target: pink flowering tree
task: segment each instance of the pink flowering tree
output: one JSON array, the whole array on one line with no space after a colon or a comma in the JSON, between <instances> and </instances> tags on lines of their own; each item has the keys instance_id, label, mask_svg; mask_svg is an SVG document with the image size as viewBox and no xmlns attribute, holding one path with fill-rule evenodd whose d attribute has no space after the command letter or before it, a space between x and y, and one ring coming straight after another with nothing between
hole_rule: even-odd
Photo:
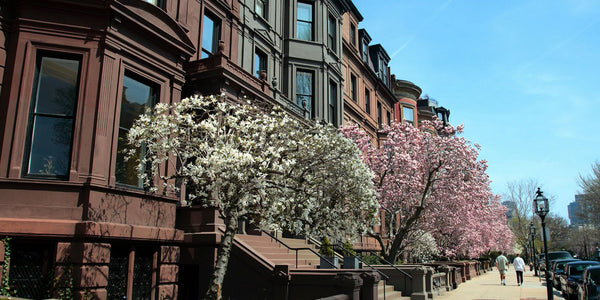
<instances>
[{"instance_id":1,"label":"pink flowering tree","mask_svg":"<svg viewBox=\"0 0 600 300\"><path fill-rule=\"evenodd\" d=\"M275 230L285 229L291 232L341 239L355 236L368 230L377 223L378 204L372 182L373 174L362 161L360 151L352 141L342 136L334 126L317 124L307 126L276 107L263 108L247 103L235 104L222 97L205 97L193 96L172 105L160 104L137 119L128 136L132 148L129 153L130 158L140 160L139 170L151 192L167 192L178 188L177 182L185 183L189 200L196 204L215 208L224 222L225 230L218 249L215 267L205 299L221 299L221 285L224 279L239 218L246 217L260 227ZM149 174L145 168L149 164L151 168Z\"/></svg>"},{"instance_id":2,"label":"pink flowering tree","mask_svg":"<svg viewBox=\"0 0 600 300\"><path fill-rule=\"evenodd\" d=\"M423 122L420 130L407 123L397 123L384 127L383 132L386 136L379 147L375 146L365 132L354 125L346 125L341 130L348 137L354 140L363 153L363 159L375 175L374 182L381 208L385 213L385 231L372 235L380 244L384 258L389 261L395 261L402 252L411 249L416 230L430 233L436 241L441 255L453 257L458 256L474 257L496 246L494 242L501 239L498 234L508 236L507 242L511 241L511 234L502 218L503 210L489 188L489 181L486 172L487 162L478 160L478 149L460 135L462 127L444 126L441 121L436 120L431 122Z\"/></svg>"}]
</instances>

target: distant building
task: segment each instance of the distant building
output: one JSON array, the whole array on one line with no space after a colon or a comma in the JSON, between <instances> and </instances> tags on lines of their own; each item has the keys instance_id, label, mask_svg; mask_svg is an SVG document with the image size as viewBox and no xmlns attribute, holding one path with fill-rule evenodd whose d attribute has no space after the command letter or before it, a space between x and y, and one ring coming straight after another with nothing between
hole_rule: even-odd
<instances>
[{"instance_id":1,"label":"distant building","mask_svg":"<svg viewBox=\"0 0 600 300\"><path fill-rule=\"evenodd\" d=\"M505 206L507 208L506 215L507 220L511 219L514 216L516 208L516 203L513 201L503 201L501 204Z\"/></svg>"},{"instance_id":2,"label":"distant building","mask_svg":"<svg viewBox=\"0 0 600 300\"><path fill-rule=\"evenodd\" d=\"M585 225L585 221L583 217L582 203L584 195L580 194L579 195L575 195L575 201L570 203L568 206L568 216L570 221L570 225L573 226L581 226Z\"/></svg>"}]
</instances>

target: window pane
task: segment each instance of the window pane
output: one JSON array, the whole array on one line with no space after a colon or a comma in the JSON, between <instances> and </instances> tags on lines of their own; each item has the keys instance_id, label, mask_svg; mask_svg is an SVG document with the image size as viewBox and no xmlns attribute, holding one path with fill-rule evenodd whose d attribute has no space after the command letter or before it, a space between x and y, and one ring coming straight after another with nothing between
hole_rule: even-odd
<instances>
[{"instance_id":1,"label":"window pane","mask_svg":"<svg viewBox=\"0 0 600 300\"><path fill-rule=\"evenodd\" d=\"M255 53L254 60L254 75L260 79L260 75L261 71L266 71L267 67L267 59L265 54L257 50Z\"/></svg>"},{"instance_id":2,"label":"window pane","mask_svg":"<svg viewBox=\"0 0 600 300\"><path fill-rule=\"evenodd\" d=\"M34 175L54 177L67 177L70 163L74 116L78 96L79 60L43 56L38 60L33 95L33 102L34 110L30 116L31 124L29 135L27 154L25 169L27 175Z\"/></svg>"},{"instance_id":3,"label":"window pane","mask_svg":"<svg viewBox=\"0 0 600 300\"><path fill-rule=\"evenodd\" d=\"M264 18L265 16L266 10L267 0L256 0L256 5L255 10L258 15Z\"/></svg>"},{"instance_id":4,"label":"window pane","mask_svg":"<svg viewBox=\"0 0 600 300\"><path fill-rule=\"evenodd\" d=\"M413 109L408 107L403 107L403 114L404 120L409 122L412 123L414 122Z\"/></svg>"},{"instance_id":5,"label":"window pane","mask_svg":"<svg viewBox=\"0 0 600 300\"><path fill-rule=\"evenodd\" d=\"M42 57L39 73L36 97L36 113L53 114L71 116L73 115L77 96L77 88L79 68L79 61L66 59L47 57Z\"/></svg>"},{"instance_id":6,"label":"window pane","mask_svg":"<svg viewBox=\"0 0 600 300\"><path fill-rule=\"evenodd\" d=\"M202 38L202 50L203 50L201 58L207 58L210 54L214 54L215 40L215 29L217 28L215 22L209 16L205 15L203 19Z\"/></svg>"},{"instance_id":7,"label":"window pane","mask_svg":"<svg viewBox=\"0 0 600 300\"><path fill-rule=\"evenodd\" d=\"M312 22L313 16L312 9L312 5L307 3L303 3L299 2L298 5L298 20L300 20L308 22Z\"/></svg>"},{"instance_id":8,"label":"window pane","mask_svg":"<svg viewBox=\"0 0 600 300\"><path fill-rule=\"evenodd\" d=\"M134 263L133 286L133 291L132 300L144 300L151 299L152 283L152 276L153 254L149 249L137 249L135 255Z\"/></svg>"},{"instance_id":9,"label":"window pane","mask_svg":"<svg viewBox=\"0 0 600 300\"><path fill-rule=\"evenodd\" d=\"M312 24L299 21L298 22L297 26L298 34L297 38L299 39L306 40L312 40Z\"/></svg>"},{"instance_id":10,"label":"window pane","mask_svg":"<svg viewBox=\"0 0 600 300\"><path fill-rule=\"evenodd\" d=\"M371 107L370 98L370 91L367 89L365 89L365 110L367 114L370 114L370 105Z\"/></svg>"},{"instance_id":11,"label":"window pane","mask_svg":"<svg viewBox=\"0 0 600 300\"><path fill-rule=\"evenodd\" d=\"M69 118L58 118L52 117L36 116L34 121L28 170L28 174L40 175L63 176L67 176L71 151L71 145L73 129L73 120Z\"/></svg>"},{"instance_id":12,"label":"window pane","mask_svg":"<svg viewBox=\"0 0 600 300\"><path fill-rule=\"evenodd\" d=\"M297 74L297 94L310 95L312 95L312 73L300 71L298 71Z\"/></svg>"},{"instance_id":13,"label":"window pane","mask_svg":"<svg viewBox=\"0 0 600 300\"><path fill-rule=\"evenodd\" d=\"M303 71L297 71L296 76L296 85L297 103L299 107L304 107L304 101L309 114L311 113L312 87L313 86L312 81L312 73Z\"/></svg>"},{"instance_id":14,"label":"window pane","mask_svg":"<svg viewBox=\"0 0 600 300\"><path fill-rule=\"evenodd\" d=\"M313 8L311 4L298 2L297 19L297 38L304 40L312 40L312 32Z\"/></svg>"},{"instance_id":15,"label":"window pane","mask_svg":"<svg viewBox=\"0 0 600 300\"><path fill-rule=\"evenodd\" d=\"M156 90L150 86L128 76L124 76L123 83L123 90L119 126L119 131L117 145L116 178L119 183L135 186L142 187L143 183L139 177L138 172L138 167L140 163L139 159L143 153L138 148L136 155L125 162L126 153L129 148L127 142L127 134L133 123L138 116L143 113L147 107L153 107Z\"/></svg>"},{"instance_id":16,"label":"window pane","mask_svg":"<svg viewBox=\"0 0 600 300\"><path fill-rule=\"evenodd\" d=\"M337 86L334 82L330 82L329 87L329 122L335 125L337 124L337 115L336 111L337 97Z\"/></svg>"}]
</instances>

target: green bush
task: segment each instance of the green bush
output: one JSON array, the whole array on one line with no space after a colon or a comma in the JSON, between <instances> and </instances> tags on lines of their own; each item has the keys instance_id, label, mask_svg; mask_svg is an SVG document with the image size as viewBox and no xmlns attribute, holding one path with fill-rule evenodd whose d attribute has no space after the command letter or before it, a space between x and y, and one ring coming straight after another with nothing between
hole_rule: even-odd
<instances>
[{"instance_id":1,"label":"green bush","mask_svg":"<svg viewBox=\"0 0 600 300\"><path fill-rule=\"evenodd\" d=\"M366 254L368 255L361 255L361 260L370 265L377 265L381 264L381 263L378 257L374 255L370 255Z\"/></svg>"},{"instance_id":2,"label":"green bush","mask_svg":"<svg viewBox=\"0 0 600 300\"><path fill-rule=\"evenodd\" d=\"M321 240L321 245L318 253L324 256L328 256L330 257L334 256L333 246L327 237L323 237Z\"/></svg>"},{"instance_id":3,"label":"green bush","mask_svg":"<svg viewBox=\"0 0 600 300\"><path fill-rule=\"evenodd\" d=\"M343 254L345 255L343 256L355 256L356 254L356 253L353 248L353 245L348 241L347 241L342 245L344 250L345 250Z\"/></svg>"}]
</instances>

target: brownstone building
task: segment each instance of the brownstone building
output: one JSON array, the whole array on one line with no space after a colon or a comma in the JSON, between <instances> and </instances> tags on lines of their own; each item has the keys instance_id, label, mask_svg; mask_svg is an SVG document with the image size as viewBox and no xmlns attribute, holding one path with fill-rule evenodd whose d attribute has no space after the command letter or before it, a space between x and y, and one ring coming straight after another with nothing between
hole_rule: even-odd
<instances>
[{"instance_id":1,"label":"brownstone building","mask_svg":"<svg viewBox=\"0 0 600 300\"><path fill-rule=\"evenodd\" d=\"M224 94L232 101L244 99L267 105L278 105L298 118L341 125L344 121L359 124L377 141L380 126L398 119L417 123L417 103L421 90L411 82L395 80L390 74L389 57L382 45L370 45L371 39L365 29L357 29L362 17L350 0L22 0L16 1L0 0L0 238L10 237L0 244L0 277L10 272L9 284L17 289L16 296L36 299L54 296L60 288L74 292L77 298L116 299L197 299L203 294L206 277L211 272L221 234L218 215L213 211L186 206L184 195L147 193L137 173L137 161L125 159L127 133L134 119L147 108L159 103L172 103L192 94ZM232 297L281 299L279 295L302 295L303 287L292 283L306 274L276 267L237 239L225 285L241 287L225 292ZM362 287L362 278L355 274L340 277L329 271L330 284L323 293L334 293L336 286ZM363 274L371 286L378 281ZM160 171L168 175L172 170L166 166ZM239 280L235 274L252 274ZM4 260L10 249L10 263Z\"/></svg>"},{"instance_id":2,"label":"brownstone building","mask_svg":"<svg viewBox=\"0 0 600 300\"><path fill-rule=\"evenodd\" d=\"M210 272L219 238L218 218L203 210L202 227L192 223L181 195L151 194L145 191L137 172L137 160L125 160L125 137L134 119L147 108L157 103L173 103L190 94L226 94L230 100L243 99L281 106L299 118L341 124L343 115L342 94L344 75L342 69L342 15L352 7L350 0L287 0L283 1L237 0L24 0L20 1L0 1L0 179L0 238L9 237L0 244L0 276L7 276L10 267L10 285L17 290L16 296L37 299L56 295L58 289L69 289L79 298L89 295L96 299L176 299L192 299L202 295L204 276ZM231 267L242 272L249 268L234 263ZM3 259L10 249L10 263ZM166 174L172 171L166 166L160 171Z\"/></svg>"}]
</instances>

